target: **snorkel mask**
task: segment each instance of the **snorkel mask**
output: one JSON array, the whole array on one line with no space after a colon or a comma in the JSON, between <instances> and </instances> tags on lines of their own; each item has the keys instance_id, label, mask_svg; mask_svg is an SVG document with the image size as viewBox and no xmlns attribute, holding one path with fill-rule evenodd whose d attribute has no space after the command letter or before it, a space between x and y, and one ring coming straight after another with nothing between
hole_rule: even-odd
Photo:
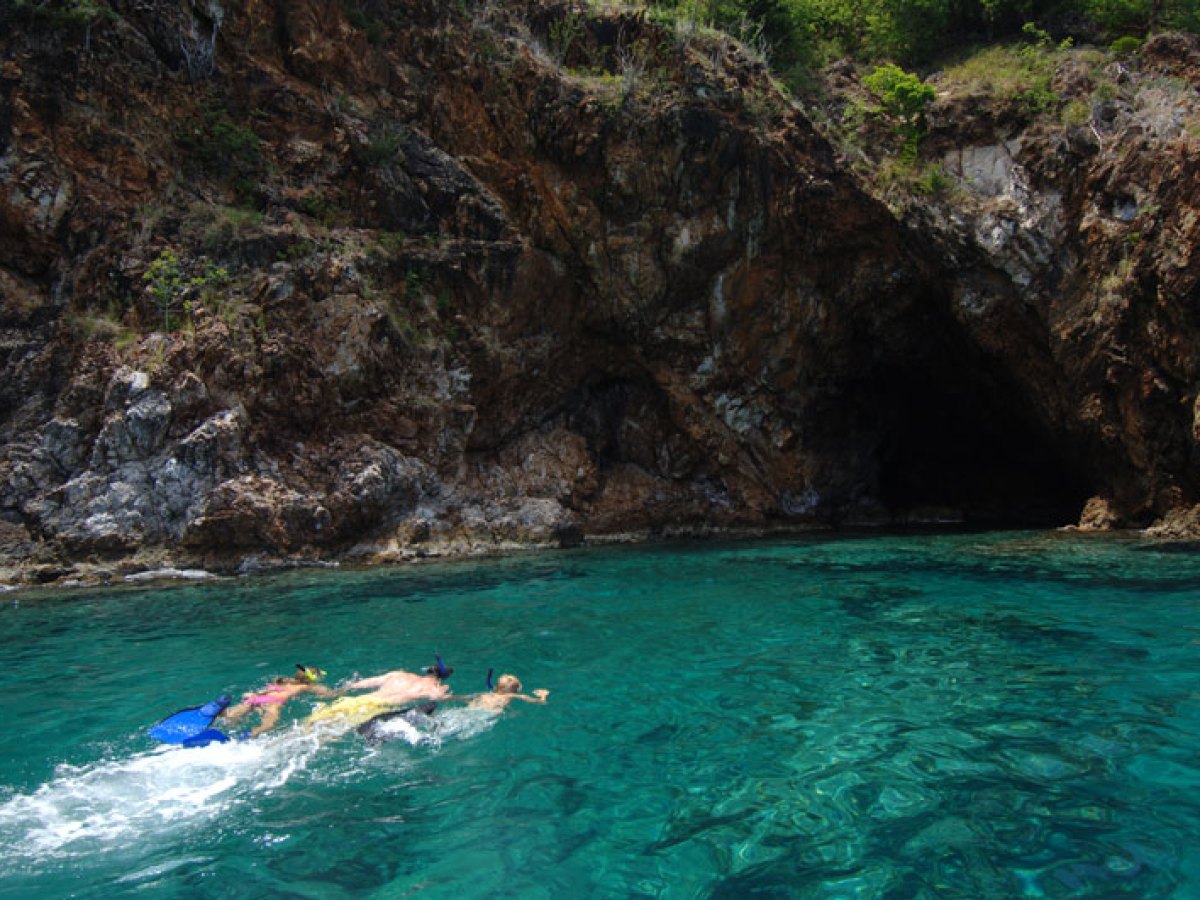
<instances>
[{"instance_id":1,"label":"snorkel mask","mask_svg":"<svg viewBox=\"0 0 1200 900\"><path fill-rule=\"evenodd\" d=\"M315 684L327 674L325 670L315 667L305 666L301 664L296 664L297 673L296 677L311 684Z\"/></svg>"},{"instance_id":2,"label":"snorkel mask","mask_svg":"<svg viewBox=\"0 0 1200 900\"><path fill-rule=\"evenodd\" d=\"M425 668L425 674L434 676L440 680L446 679L453 673L453 669L445 665L440 655L435 653L436 665Z\"/></svg>"}]
</instances>

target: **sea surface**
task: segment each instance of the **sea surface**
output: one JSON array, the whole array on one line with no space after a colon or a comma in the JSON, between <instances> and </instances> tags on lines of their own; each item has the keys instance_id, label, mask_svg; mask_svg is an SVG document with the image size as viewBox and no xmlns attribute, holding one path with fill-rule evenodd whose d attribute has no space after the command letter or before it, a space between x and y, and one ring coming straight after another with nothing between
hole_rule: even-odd
<instances>
[{"instance_id":1,"label":"sea surface","mask_svg":"<svg viewBox=\"0 0 1200 900\"><path fill-rule=\"evenodd\" d=\"M799 897L803 898L1200 897L1200 554L1195 547L1056 533L805 537L738 543L587 549L487 561L359 571L326 570L168 586L0 595L0 897ZM372 746L346 727L306 725L312 701L291 704L279 729L260 738L194 749L156 747L145 729L178 708L253 689L300 662L326 668L329 681L430 664L436 651L456 670L450 682L459 694L483 689L489 667L551 692L546 706L515 702L502 716L447 704L421 727L397 728L394 741Z\"/></svg>"}]
</instances>

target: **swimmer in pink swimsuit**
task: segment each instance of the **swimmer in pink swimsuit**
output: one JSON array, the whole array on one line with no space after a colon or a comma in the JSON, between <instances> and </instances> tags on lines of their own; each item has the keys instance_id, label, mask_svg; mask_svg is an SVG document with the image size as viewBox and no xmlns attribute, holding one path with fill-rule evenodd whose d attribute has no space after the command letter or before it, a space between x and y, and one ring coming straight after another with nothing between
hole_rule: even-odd
<instances>
[{"instance_id":1,"label":"swimmer in pink swimsuit","mask_svg":"<svg viewBox=\"0 0 1200 900\"><path fill-rule=\"evenodd\" d=\"M317 683L326 673L322 669L297 664L297 673L290 677L279 677L258 691L244 694L241 702L225 711L224 716L231 725L253 710L257 710L261 716L259 724L249 733L253 737L273 728L280 719L283 705L300 694L309 693L321 697L334 696L334 692Z\"/></svg>"},{"instance_id":2,"label":"swimmer in pink swimsuit","mask_svg":"<svg viewBox=\"0 0 1200 900\"><path fill-rule=\"evenodd\" d=\"M247 694L243 696L244 702L251 707L269 704L281 704L290 699L291 693L285 686L272 683L265 688L262 694Z\"/></svg>"}]
</instances>

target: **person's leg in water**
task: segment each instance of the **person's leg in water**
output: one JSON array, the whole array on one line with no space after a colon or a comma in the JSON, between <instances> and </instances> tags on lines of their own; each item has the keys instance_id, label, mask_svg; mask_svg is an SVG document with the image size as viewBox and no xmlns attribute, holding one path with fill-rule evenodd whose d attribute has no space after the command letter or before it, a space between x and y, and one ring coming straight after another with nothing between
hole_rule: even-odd
<instances>
[{"instance_id":1,"label":"person's leg in water","mask_svg":"<svg viewBox=\"0 0 1200 900\"><path fill-rule=\"evenodd\" d=\"M259 707L261 714L261 718L259 724L250 731L250 736L255 737L263 733L272 729L278 722L281 716L282 708L283 704L267 704Z\"/></svg>"},{"instance_id":2,"label":"person's leg in water","mask_svg":"<svg viewBox=\"0 0 1200 900\"><path fill-rule=\"evenodd\" d=\"M250 736L256 736L269 729L278 723L282 711L282 707L286 698L277 698L264 695L256 695L226 710L225 717L227 725L233 726L249 712L256 711L260 714L260 720L258 725L250 731Z\"/></svg>"}]
</instances>

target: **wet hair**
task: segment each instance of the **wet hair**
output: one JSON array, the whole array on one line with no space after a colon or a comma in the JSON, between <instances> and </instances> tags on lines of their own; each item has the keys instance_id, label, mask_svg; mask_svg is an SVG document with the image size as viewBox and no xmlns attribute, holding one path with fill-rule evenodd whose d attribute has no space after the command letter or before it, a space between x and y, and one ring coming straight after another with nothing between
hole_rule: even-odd
<instances>
[{"instance_id":1,"label":"wet hair","mask_svg":"<svg viewBox=\"0 0 1200 900\"><path fill-rule=\"evenodd\" d=\"M516 676L509 674L502 674L496 681L494 691L498 693L515 693L522 690L522 683Z\"/></svg>"}]
</instances>

